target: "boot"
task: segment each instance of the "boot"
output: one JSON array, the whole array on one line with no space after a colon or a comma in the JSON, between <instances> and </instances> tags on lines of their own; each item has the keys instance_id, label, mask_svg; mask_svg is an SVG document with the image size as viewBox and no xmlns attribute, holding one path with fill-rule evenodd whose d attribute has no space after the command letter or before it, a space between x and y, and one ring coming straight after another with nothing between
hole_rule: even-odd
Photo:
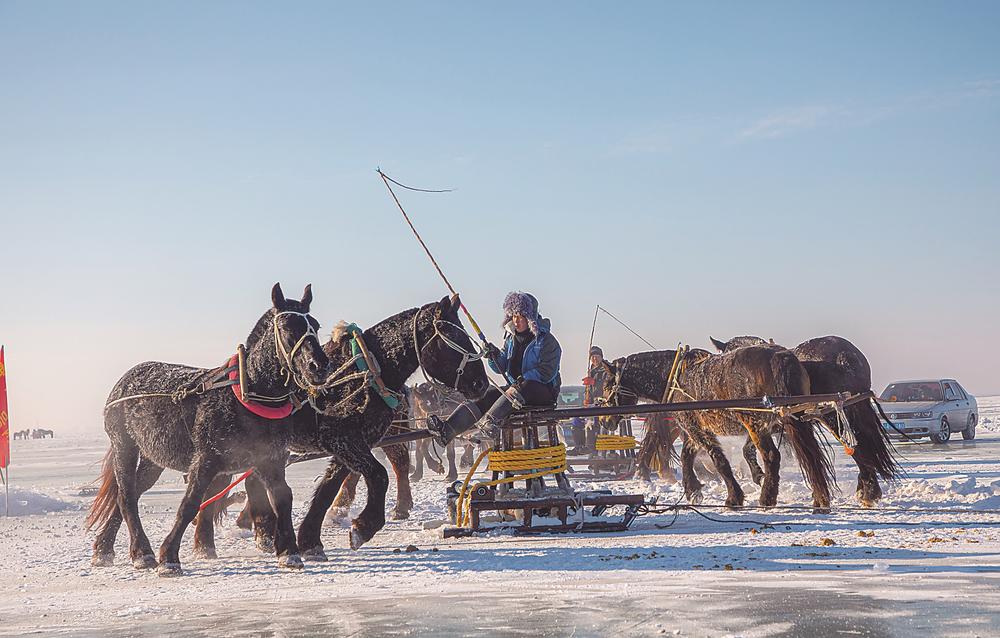
<instances>
[{"instance_id":1,"label":"boot","mask_svg":"<svg viewBox=\"0 0 1000 638\"><path fill-rule=\"evenodd\" d=\"M473 402L467 402L462 404L457 408L444 421L436 415L429 415L426 420L426 427L433 434L436 441L443 446L447 446L456 436L471 429L482 416L481 412Z\"/></svg>"},{"instance_id":2,"label":"boot","mask_svg":"<svg viewBox=\"0 0 1000 638\"><path fill-rule=\"evenodd\" d=\"M510 387L498 398L488 411L479 426L479 430L487 440L493 440L500 427L514 410L523 407L524 403L523 397L520 394L514 387Z\"/></svg>"}]
</instances>

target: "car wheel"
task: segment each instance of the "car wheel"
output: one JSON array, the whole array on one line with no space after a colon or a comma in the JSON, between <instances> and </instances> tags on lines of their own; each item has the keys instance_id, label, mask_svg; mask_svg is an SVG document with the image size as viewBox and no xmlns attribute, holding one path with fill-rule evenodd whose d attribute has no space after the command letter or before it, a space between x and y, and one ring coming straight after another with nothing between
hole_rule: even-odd
<instances>
[{"instance_id":1,"label":"car wheel","mask_svg":"<svg viewBox=\"0 0 1000 638\"><path fill-rule=\"evenodd\" d=\"M966 440L972 440L975 438L976 430L976 417L974 414L970 414L968 420L966 428L962 433L963 439Z\"/></svg>"},{"instance_id":2,"label":"car wheel","mask_svg":"<svg viewBox=\"0 0 1000 638\"><path fill-rule=\"evenodd\" d=\"M931 440L936 443L944 443L950 440L951 434L950 426L946 417L942 417L941 422L941 428L940 432L931 435Z\"/></svg>"}]
</instances>

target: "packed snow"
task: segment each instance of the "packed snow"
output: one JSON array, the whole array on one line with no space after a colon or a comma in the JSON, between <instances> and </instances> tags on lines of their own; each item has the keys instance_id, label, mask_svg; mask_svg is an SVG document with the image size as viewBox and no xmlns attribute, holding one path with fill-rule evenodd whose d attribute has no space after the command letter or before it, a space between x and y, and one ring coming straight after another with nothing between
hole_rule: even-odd
<instances>
[{"instance_id":1,"label":"packed snow","mask_svg":"<svg viewBox=\"0 0 1000 638\"><path fill-rule=\"evenodd\" d=\"M860 510L852 496L856 474L852 460L838 452L839 493L833 515L813 515L808 509L729 512L719 507L726 494L718 480L706 479L704 517L691 511L639 518L627 533L522 537L499 533L463 539L443 539L439 522L444 518L446 481L432 473L414 485L415 506L409 521L393 521L360 551L349 550L346 527L330 525L323 535L330 563L308 563L302 573L279 570L275 558L258 553L248 532L237 528L233 511L218 530L219 560L197 560L191 554L189 529L181 556L186 575L173 580L134 570L127 561L127 532L119 533L116 566L96 569L89 564L93 534L83 531L83 521L107 441L101 436L12 442L11 518L0 518L0 634L187 635L376 635L430 632L442 635L723 635L742 636L809 635L915 635L946 632L950 635L994 635L1000 613L1000 397L980 399L980 429L976 440L897 445L908 476L886 489L879 508ZM178 473L168 472L142 500L143 521L155 548L168 531L185 485ZM645 493L667 504L680 500L680 486L671 482L597 481L578 486ZM321 460L290 467L289 478L296 495L296 520L302 516ZM809 493L792 462L783 463L780 505L809 505ZM743 475L748 505L754 502L758 489ZM365 504L363 483L353 513ZM726 441L732 460L740 441ZM389 508L395 501L395 484L389 488Z\"/></svg>"}]
</instances>

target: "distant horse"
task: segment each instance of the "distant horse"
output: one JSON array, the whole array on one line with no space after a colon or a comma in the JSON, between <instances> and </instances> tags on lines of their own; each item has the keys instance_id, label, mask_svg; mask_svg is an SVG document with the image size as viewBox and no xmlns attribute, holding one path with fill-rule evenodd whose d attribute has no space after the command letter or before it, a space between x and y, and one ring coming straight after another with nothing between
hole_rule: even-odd
<instances>
[{"instance_id":1,"label":"distant horse","mask_svg":"<svg viewBox=\"0 0 1000 638\"><path fill-rule=\"evenodd\" d=\"M18 431L13 432L13 439L16 440L20 439L22 440L26 440L29 438L30 430L28 429Z\"/></svg>"},{"instance_id":2,"label":"distant horse","mask_svg":"<svg viewBox=\"0 0 1000 638\"><path fill-rule=\"evenodd\" d=\"M43 439L47 437L54 438L54 431L45 429L35 429L31 431L31 437L34 439Z\"/></svg>"},{"instance_id":3,"label":"distant horse","mask_svg":"<svg viewBox=\"0 0 1000 638\"><path fill-rule=\"evenodd\" d=\"M101 476L102 483L87 520L87 527L102 525L94 544L93 564L100 566L113 564L115 537L124 517L130 533L130 555L134 568L145 569L158 566L160 575L180 575L179 550L183 533L197 513L210 485L218 483L218 476L252 468L278 513L274 546L282 568L302 568L291 519L292 495L284 477L291 418L284 409L290 397L318 387L326 380L329 362L316 337L317 321L308 314L312 299L311 286L307 286L301 301L286 300L278 283L272 289L272 308L263 314L247 338L245 362L246 396L256 402L243 403L236 386L208 388L205 384L225 374L226 367L210 370L157 362L145 362L131 369L114 386L105 409L105 429L112 441ZM138 500L167 467L187 473L187 488L172 528L155 558L139 518ZM261 403L281 404L269 409Z\"/></svg>"},{"instance_id":4,"label":"distant horse","mask_svg":"<svg viewBox=\"0 0 1000 638\"><path fill-rule=\"evenodd\" d=\"M777 501L780 455L769 434L773 428L781 428L791 444L805 479L812 489L814 508L828 511L835 475L830 458L819 445L811 424L790 417L778 418L769 413L718 410L675 413L675 421L686 435L681 454L684 491L689 500L700 500L701 485L693 471L696 446L706 451L727 488L726 506L743 505L743 493L720 446L716 435L750 434L765 464L760 497L761 506L773 506ZM674 400L680 402L810 394L809 378L803 366L791 352L777 346L754 346L719 355L711 355L703 350L693 350L682 356L676 381L681 390L674 395ZM638 353L606 364L612 381L606 385L605 398L611 405L634 404L640 399L660 402L666 395L668 376L676 355L674 350Z\"/></svg>"},{"instance_id":5,"label":"distant horse","mask_svg":"<svg viewBox=\"0 0 1000 638\"><path fill-rule=\"evenodd\" d=\"M871 371L869 363L863 353L848 340L837 336L826 336L808 340L798 345L793 351L808 372L812 392L818 394L845 392L860 393L871 391ZM864 506L872 507L883 495L878 477L888 482L896 481L903 473L896 459L893 448L870 401L863 401L846 407L847 426L858 440L852 457L858 467L857 497ZM711 338L712 343L721 351L726 352L748 345L758 345L766 343L760 337L736 337L725 342ZM825 417L826 425L843 439L846 434L834 413ZM748 442L743 451L752 470L756 464L755 451Z\"/></svg>"},{"instance_id":6,"label":"distant horse","mask_svg":"<svg viewBox=\"0 0 1000 638\"><path fill-rule=\"evenodd\" d=\"M425 382L414 386L411 391L412 406L411 411L413 420L418 423L423 423L429 415L447 416L464 400L460 394L432 383ZM443 466L438 459L434 459L429 453L434 444L432 439L423 439L416 442L415 449L415 469L411 476L412 480L417 481L423 477L423 467L425 460L429 468L440 474L444 472ZM446 448L446 456L449 467L446 480L453 481L458 478L458 467L456 463L456 448L459 442L455 439ZM471 465L473 445L466 441L461 464Z\"/></svg>"},{"instance_id":7,"label":"distant horse","mask_svg":"<svg viewBox=\"0 0 1000 638\"><path fill-rule=\"evenodd\" d=\"M330 465L315 489L307 512L299 527L298 544L304 557L315 560L327 560L320 537L323 520L346 477L352 472L360 473L367 484L367 504L353 523L349 537L351 549L358 549L385 525L385 496L388 484L387 472L371 452L372 447L388 433L397 410L381 397L381 391L367 386L363 392L353 392L345 398L326 396L317 401L322 413L305 408L295 415L290 446L294 451L308 454L320 452L331 455ZM458 312L461 304L457 296L398 313L364 331L363 340L381 369L381 379L389 396L401 397L408 378L420 367L434 380L455 389L467 398L478 399L487 391L488 381L481 358L460 323ZM262 498L254 484L247 483L249 515L253 521L259 545L266 545L274 514L266 498ZM343 335L323 345L333 367L340 366L352 357L349 335Z\"/></svg>"}]
</instances>

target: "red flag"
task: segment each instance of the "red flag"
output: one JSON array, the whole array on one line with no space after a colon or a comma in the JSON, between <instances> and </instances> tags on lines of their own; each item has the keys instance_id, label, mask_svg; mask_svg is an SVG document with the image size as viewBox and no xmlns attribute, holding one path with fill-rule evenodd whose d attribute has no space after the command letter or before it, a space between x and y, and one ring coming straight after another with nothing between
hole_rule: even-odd
<instances>
[{"instance_id":1,"label":"red flag","mask_svg":"<svg viewBox=\"0 0 1000 638\"><path fill-rule=\"evenodd\" d=\"M9 463L10 458L9 443L9 427L8 410L6 388L6 375L3 346L0 346L0 468L6 468Z\"/></svg>"}]
</instances>

